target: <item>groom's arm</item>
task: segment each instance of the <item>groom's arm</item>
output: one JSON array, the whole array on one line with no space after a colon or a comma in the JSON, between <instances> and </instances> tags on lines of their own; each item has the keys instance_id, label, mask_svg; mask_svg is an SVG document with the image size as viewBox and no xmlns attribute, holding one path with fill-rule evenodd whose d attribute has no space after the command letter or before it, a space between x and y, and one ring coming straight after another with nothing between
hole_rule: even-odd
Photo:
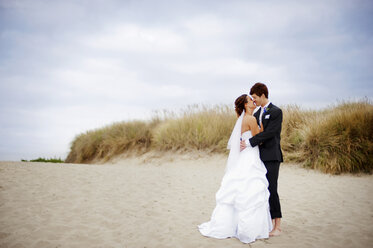
<instances>
[{"instance_id":1,"label":"groom's arm","mask_svg":"<svg viewBox=\"0 0 373 248\"><path fill-rule=\"evenodd\" d=\"M271 112L271 117L272 117L264 131L259 133L246 141L246 144L251 146L254 147L272 138L277 134L281 132L282 120L282 111L283 110L279 109L275 112Z\"/></svg>"}]
</instances>

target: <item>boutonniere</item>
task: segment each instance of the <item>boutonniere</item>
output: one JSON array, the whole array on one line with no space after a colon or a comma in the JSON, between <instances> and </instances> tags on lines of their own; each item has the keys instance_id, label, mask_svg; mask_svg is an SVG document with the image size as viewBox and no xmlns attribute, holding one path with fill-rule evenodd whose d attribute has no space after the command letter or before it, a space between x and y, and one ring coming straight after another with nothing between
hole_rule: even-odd
<instances>
[{"instance_id":1,"label":"boutonniere","mask_svg":"<svg viewBox=\"0 0 373 248\"><path fill-rule=\"evenodd\" d=\"M269 107L265 107L263 113L265 113L269 111L271 109Z\"/></svg>"}]
</instances>

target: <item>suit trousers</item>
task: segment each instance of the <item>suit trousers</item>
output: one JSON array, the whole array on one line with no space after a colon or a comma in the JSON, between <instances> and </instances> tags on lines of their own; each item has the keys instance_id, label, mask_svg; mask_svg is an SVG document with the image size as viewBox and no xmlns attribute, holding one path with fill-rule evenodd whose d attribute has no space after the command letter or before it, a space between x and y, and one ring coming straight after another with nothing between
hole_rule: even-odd
<instances>
[{"instance_id":1,"label":"suit trousers","mask_svg":"<svg viewBox=\"0 0 373 248\"><path fill-rule=\"evenodd\" d=\"M269 183L269 187L268 187L270 194L269 201L271 218L273 219L278 218L282 218L281 208L278 194L277 190L278 182L279 170L280 162L276 161L265 161L264 164L267 170L267 172L266 176Z\"/></svg>"}]
</instances>

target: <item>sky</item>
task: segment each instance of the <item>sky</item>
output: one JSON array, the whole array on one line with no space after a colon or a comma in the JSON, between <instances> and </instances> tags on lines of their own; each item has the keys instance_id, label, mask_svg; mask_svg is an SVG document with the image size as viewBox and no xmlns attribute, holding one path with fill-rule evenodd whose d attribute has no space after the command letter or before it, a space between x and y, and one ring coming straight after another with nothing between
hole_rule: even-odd
<instances>
[{"instance_id":1,"label":"sky","mask_svg":"<svg viewBox=\"0 0 373 248\"><path fill-rule=\"evenodd\" d=\"M373 1L355 0L274 1L229 0L150 1L80 0L0 0L0 160L14 160L59 157L63 159L67 156L72 141L78 134L117 122L136 119L145 120L151 118L156 110L178 110L192 104L232 104L239 95L249 92L252 85L257 82L265 83L269 89L269 100L279 106L296 104L303 108L321 109L343 101L353 101L365 98L373 99Z\"/></svg>"}]
</instances>

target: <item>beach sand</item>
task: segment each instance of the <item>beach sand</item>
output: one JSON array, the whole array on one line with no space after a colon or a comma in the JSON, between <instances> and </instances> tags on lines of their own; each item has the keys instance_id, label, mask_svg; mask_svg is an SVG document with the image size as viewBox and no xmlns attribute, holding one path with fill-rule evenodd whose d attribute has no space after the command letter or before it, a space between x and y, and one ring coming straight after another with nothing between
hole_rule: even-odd
<instances>
[{"instance_id":1,"label":"beach sand","mask_svg":"<svg viewBox=\"0 0 373 248\"><path fill-rule=\"evenodd\" d=\"M197 229L197 225L208 220L215 205L215 194L219 187L225 169L226 155L217 155L170 154L159 157L145 156L125 159L119 158L107 164L65 164L14 162L0 162L0 247L126 247L130 248L175 247L317 247L373 247L373 175L342 175L334 176L311 170L304 169L292 164L282 164L280 168L279 191L283 214L282 226L283 232L281 236L257 241L248 245L234 238L221 240L203 237Z\"/></svg>"}]
</instances>

